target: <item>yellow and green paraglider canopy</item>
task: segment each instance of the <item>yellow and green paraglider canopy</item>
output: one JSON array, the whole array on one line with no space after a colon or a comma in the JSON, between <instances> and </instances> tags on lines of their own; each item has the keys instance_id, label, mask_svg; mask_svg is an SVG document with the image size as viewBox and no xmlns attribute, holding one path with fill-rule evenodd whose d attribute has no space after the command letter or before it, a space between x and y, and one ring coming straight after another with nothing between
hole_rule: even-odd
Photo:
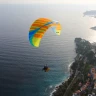
<instances>
[{"instance_id":1,"label":"yellow and green paraglider canopy","mask_svg":"<svg viewBox=\"0 0 96 96\"><path fill-rule=\"evenodd\" d=\"M57 35L60 35L61 29L61 24L60 26L59 22L45 18L40 18L36 20L35 20L33 24L31 26L29 32L29 40L32 45L36 47L39 47L40 43L41 40L43 36L49 27L52 27L54 31Z\"/></svg>"}]
</instances>

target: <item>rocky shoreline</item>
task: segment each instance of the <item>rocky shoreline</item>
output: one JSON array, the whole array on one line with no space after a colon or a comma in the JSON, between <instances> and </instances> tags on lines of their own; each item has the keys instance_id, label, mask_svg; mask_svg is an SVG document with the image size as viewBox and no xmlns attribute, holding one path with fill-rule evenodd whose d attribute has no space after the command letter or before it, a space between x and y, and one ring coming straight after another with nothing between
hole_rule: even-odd
<instances>
[{"instance_id":1,"label":"rocky shoreline","mask_svg":"<svg viewBox=\"0 0 96 96\"><path fill-rule=\"evenodd\" d=\"M75 50L77 54L77 55L74 59L74 61L70 67L70 76L67 81L64 82L60 85L56 87L56 90L57 91L53 92L52 96L87 96L89 95L87 94L89 94L94 93L94 95L90 95L88 96L94 96L96 96L96 89L93 93L94 88L95 85L93 84L93 87L92 85L90 90L87 88L89 88L88 86L92 84L87 85L89 84L85 85L87 86L84 91L85 92L81 91L85 88L82 87L86 84L86 82L92 83L95 83L95 79L94 82L93 82L93 78L90 82L88 81L88 82L87 81L87 78L89 81L89 78L91 78L87 76L90 76L87 74L91 74L94 78L94 76L93 76L95 73L93 75L90 72L90 70L96 66L96 43L92 43L92 44L89 42L83 39L79 38L75 38L74 42L75 42L76 47ZM95 71L96 73L96 68ZM78 85L81 84L80 86Z\"/></svg>"}]
</instances>

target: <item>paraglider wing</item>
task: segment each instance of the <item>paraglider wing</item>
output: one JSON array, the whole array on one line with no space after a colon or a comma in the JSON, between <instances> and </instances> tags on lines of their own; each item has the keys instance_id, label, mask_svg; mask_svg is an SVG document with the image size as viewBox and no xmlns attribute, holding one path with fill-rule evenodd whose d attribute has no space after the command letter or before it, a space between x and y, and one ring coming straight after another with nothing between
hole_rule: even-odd
<instances>
[{"instance_id":1,"label":"paraglider wing","mask_svg":"<svg viewBox=\"0 0 96 96\"><path fill-rule=\"evenodd\" d=\"M60 35L61 27L60 24L58 22L53 22L52 20L46 18L40 18L36 20L31 26L29 31L29 40L32 45L36 47L39 47L40 44L40 42L43 36L49 27L54 27L53 29L55 33L58 35ZM54 26L55 26L55 27Z\"/></svg>"}]
</instances>

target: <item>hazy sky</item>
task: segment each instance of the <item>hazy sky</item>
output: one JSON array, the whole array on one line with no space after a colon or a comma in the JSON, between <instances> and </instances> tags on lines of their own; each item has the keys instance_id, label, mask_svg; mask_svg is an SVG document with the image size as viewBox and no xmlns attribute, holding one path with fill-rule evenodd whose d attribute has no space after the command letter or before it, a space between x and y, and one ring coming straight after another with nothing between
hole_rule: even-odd
<instances>
[{"instance_id":1,"label":"hazy sky","mask_svg":"<svg viewBox=\"0 0 96 96\"><path fill-rule=\"evenodd\" d=\"M63 4L61 3L66 4L96 4L96 0L0 0L0 4L27 4L40 3L54 4L56 3L57 4Z\"/></svg>"}]
</instances>

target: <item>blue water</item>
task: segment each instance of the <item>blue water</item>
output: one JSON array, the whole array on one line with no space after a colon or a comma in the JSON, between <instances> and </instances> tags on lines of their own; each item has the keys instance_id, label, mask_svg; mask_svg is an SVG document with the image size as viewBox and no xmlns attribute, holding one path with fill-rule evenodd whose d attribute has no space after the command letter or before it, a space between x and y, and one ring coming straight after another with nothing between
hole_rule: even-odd
<instances>
[{"instance_id":1,"label":"blue water","mask_svg":"<svg viewBox=\"0 0 96 96\"><path fill-rule=\"evenodd\" d=\"M83 12L89 9L85 6L81 6L65 5L67 6L61 5L50 5L44 4L46 5L35 4L37 5L0 5L0 96L49 96L52 91L56 85L63 81L69 76L68 69L69 64L73 61L75 56L76 56L75 50L75 46L74 41L75 37L81 37L90 41L95 41L96 32L90 29L90 27L94 25L95 27L95 21L94 17L93 19L87 17L83 17ZM40 17L44 17L51 18L60 22L62 26L62 32L60 36L58 36L50 29L47 31L42 40L39 48L32 47L28 40L28 33L30 26L35 19L39 18ZM49 66L51 70L50 71L46 73L41 70L46 63Z\"/></svg>"}]
</instances>

